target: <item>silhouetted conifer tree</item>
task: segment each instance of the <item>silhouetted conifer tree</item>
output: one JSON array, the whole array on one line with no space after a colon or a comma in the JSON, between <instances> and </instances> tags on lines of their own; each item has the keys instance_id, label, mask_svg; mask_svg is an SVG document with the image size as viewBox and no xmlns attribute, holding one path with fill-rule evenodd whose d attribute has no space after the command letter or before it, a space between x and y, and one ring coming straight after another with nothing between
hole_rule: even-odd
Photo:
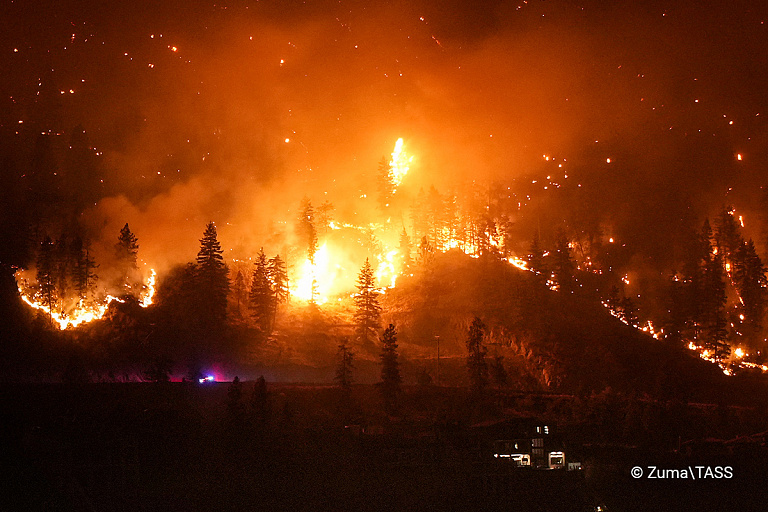
<instances>
[{"instance_id":1,"label":"silhouetted conifer tree","mask_svg":"<svg viewBox=\"0 0 768 512\"><path fill-rule=\"evenodd\" d=\"M307 253L307 259L313 264L317 250L317 233L315 225L315 218L314 209L309 198L305 197L301 203L298 221L298 228L299 234L303 240Z\"/></svg>"},{"instance_id":2,"label":"silhouetted conifer tree","mask_svg":"<svg viewBox=\"0 0 768 512\"><path fill-rule=\"evenodd\" d=\"M768 284L766 277L766 269L756 251L752 239L741 245L737 251L735 258L735 265L733 271L734 280L742 303L740 308L743 312L744 318L742 322L744 334L755 341L762 327L766 309L766 288Z\"/></svg>"},{"instance_id":3,"label":"silhouetted conifer tree","mask_svg":"<svg viewBox=\"0 0 768 512\"><path fill-rule=\"evenodd\" d=\"M273 315L273 303L275 302L272 289L269 278L269 272L267 259L262 247L257 256L254 268L249 299L249 306L252 317L263 334L268 335L271 330L271 322Z\"/></svg>"},{"instance_id":4,"label":"silhouetted conifer tree","mask_svg":"<svg viewBox=\"0 0 768 512\"><path fill-rule=\"evenodd\" d=\"M209 222L200 241L201 246L197 256L196 278L198 293L198 300L201 306L199 313L206 327L221 328L226 320L227 300L229 289L228 271L223 259L223 251L217 237L217 231L213 222Z\"/></svg>"},{"instance_id":5,"label":"silhouetted conifer tree","mask_svg":"<svg viewBox=\"0 0 768 512\"><path fill-rule=\"evenodd\" d=\"M115 248L115 252L117 267L120 273L118 285L124 293L130 293L137 283L137 274L138 267L137 256L139 247L137 238L131 231L127 222L120 232Z\"/></svg>"},{"instance_id":6,"label":"silhouetted conifer tree","mask_svg":"<svg viewBox=\"0 0 768 512\"><path fill-rule=\"evenodd\" d=\"M379 384L386 412L391 414L396 410L400 392L401 378L397 347L397 333L394 325L390 323L381 336L381 341L382 347L380 356L381 370L381 381Z\"/></svg>"},{"instance_id":7,"label":"silhouetted conifer tree","mask_svg":"<svg viewBox=\"0 0 768 512\"><path fill-rule=\"evenodd\" d=\"M364 345L372 345L376 339L376 332L380 324L381 307L379 303L379 297L380 293L376 290L373 270L367 258L358 276L357 286L358 292L354 298L356 309L354 313L354 317L356 328L357 340Z\"/></svg>"},{"instance_id":8,"label":"silhouetted conifer tree","mask_svg":"<svg viewBox=\"0 0 768 512\"><path fill-rule=\"evenodd\" d=\"M290 299L289 281L285 263L279 254L268 260L268 274L272 287L275 300L275 304L286 304Z\"/></svg>"}]
</instances>

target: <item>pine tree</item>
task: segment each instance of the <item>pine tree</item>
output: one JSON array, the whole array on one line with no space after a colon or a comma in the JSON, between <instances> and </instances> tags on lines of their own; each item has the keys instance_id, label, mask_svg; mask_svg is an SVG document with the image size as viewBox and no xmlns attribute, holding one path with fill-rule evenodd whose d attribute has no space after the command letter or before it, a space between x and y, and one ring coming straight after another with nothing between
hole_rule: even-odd
<instances>
[{"instance_id":1,"label":"pine tree","mask_svg":"<svg viewBox=\"0 0 768 512\"><path fill-rule=\"evenodd\" d=\"M117 267L120 273L120 277L117 284L125 293L129 293L136 283L136 273L138 269L138 265L137 256L139 247L137 238L130 230L128 223L126 223L120 232L115 248L115 252Z\"/></svg>"},{"instance_id":2,"label":"pine tree","mask_svg":"<svg viewBox=\"0 0 768 512\"><path fill-rule=\"evenodd\" d=\"M226 318L229 283L227 268L223 260L223 251L217 237L217 231L213 222L209 222L200 241L201 246L197 256L196 279L198 290L198 295L200 303L205 305L200 310L201 319L207 327L216 328L222 328Z\"/></svg>"},{"instance_id":3,"label":"pine tree","mask_svg":"<svg viewBox=\"0 0 768 512\"><path fill-rule=\"evenodd\" d=\"M300 214L298 220L298 230L307 251L307 258L313 265L317 249L317 233L314 220L314 210L309 199L306 196L302 201L300 209Z\"/></svg>"},{"instance_id":4,"label":"pine tree","mask_svg":"<svg viewBox=\"0 0 768 512\"><path fill-rule=\"evenodd\" d=\"M723 208L721 212L715 220L715 227L714 238L718 253L722 255L723 261L731 267L734 262L734 258L739 248L743 243L743 239L739 233L739 226L734 216L734 209L731 205Z\"/></svg>"},{"instance_id":5,"label":"pine tree","mask_svg":"<svg viewBox=\"0 0 768 512\"><path fill-rule=\"evenodd\" d=\"M40 246L36 264L36 276L41 298L41 303L49 309L49 317L57 303L54 264L54 244L50 237L46 235Z\"/></svg>"},{"instance_id":6,"label":"pine tree","mask_svg":"<svg viewBox=\"0 0 768 512\"><path fill-rule=\"evenodd\" d=\"M353 381L352 371L354 368L354 353L348 348L346 340L342 340L338 347L338 360L335 377L335 380L338 385L343 391L348 392L351 388Z\"/></svg>"},{"instance_id":7,"label":"pine tree","mask_svg":"<svg viewBox=\"0 0 768 512\"><path fill-rule=\"evenodd\" d=\"M756 251L752 239L741 245L736 253L733 274L737 290L742 303L740 308L743 312L744 319L742 322L744 334L750 338L757 338L761 330L766 309L766 288L768 284L766 277L766 269Z\"/></svg>"},{"instance_id":8,"label":"pine tree","mask_svg":"<svg viewBox=\"0 0 768 512\"><path fill-rule=\"evenodd\" d=\"M317 207L316 216L316 222L321 228L324 234L328 232L329 226L333 219L333 211L335 210L335 206L329 201L325 201Z\"/></svg>"},{"instance_id":9,"label":"pine tree","mask_svg":"<svg viewBox=\"0 0 768 512\"><path fill-rule=\"evenodd\" d=\"M376 338L376 331L379 327L380 323L381 307L379 303L379 292L375 289L374 272L367 258L358 276L357 286L358 292L354 298L356 310L354 316L357 338L363 345L372 345Z\"/></svg>"},{"instance_id":10,"label":"pine tree","mask_svg":"<svg viewBox=\"0 0 768 512\"><path fill-rule=\"evenodd\" d=\"M383 400L386 412L391 413L395 411L400 391L401 378L397 347L397 333L394 325L390 323L383 333L381 337L382 350L380 355L381 369L381 381L379 385Z\"/></svg>"},{"instance_id":11,"label":"pine tree","mask_svg":"<svg viewBox=\"0 0 768 512\"><path fill-rule=\"evenodd\" d=\"M703 287L706 315L704 321L705 332L704 347L712 351L715 360L721 360L727 358L730 353L730 348L727 342L728 336L725 308L727 298L724 279L725 275L722 256L718 253L708 261L705 270L704 289Z\"/></svg>"},{"instance_id":12,"label":"pine tree","mask_svg":"<svg viewBox=\"0 0 768 512\"><path fill-rule=\"evenodd\" d=\"M271 285L273 294L272 321L273 326L276 319L277 311L280 304L288 303L290 296L288 276L285 263L278 254L268 261L268 275Z\"/></svg>"},{"instance_id":13,"label":"pine tree","mask_svg":"<svg viewBox=\"0 0 768 512\"><path fill-rule=\"evenodd\" d=\"M473 394L481 394L487 386L489 373L487 363L485 358L487 350L484 344L485 328L485 324L476 316L470 325L466 342L467 350L467 367L471 385L470 387Z\"/></svg>"},{"instance_id":14,"label":"pine tree","mask_svg":"<svg viewBox=\"0 0 768 512\"><path fill-rule=\"evenodd\" d=\"M268 262L262 247L257 256L253 273L249 301L249 307L253 318L262 333L268 335L271 331L271 326L274 298L272 289L269 278Z\"/></svg>"}]
</instances>

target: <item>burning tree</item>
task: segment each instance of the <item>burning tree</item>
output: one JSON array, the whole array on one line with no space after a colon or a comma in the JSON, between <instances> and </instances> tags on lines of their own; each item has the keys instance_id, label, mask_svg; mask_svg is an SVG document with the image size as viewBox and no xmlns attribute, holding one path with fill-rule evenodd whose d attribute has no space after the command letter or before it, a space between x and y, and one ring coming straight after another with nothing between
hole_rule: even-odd
<instances>
[{"instance_id":1,"label":"burning tree","mask_svg":"<svg viewBox=\"0 0 768 512\"><path fill-rule=\"evenodd\" d=\"M315 255L317 251L317 233L315 225L315 218L314 209L309 198L305 197L301 203L301 209L298 221L298 231L304 242L307 252L307 258L313 265L315 260Z\"/></svg>"},{"instance_id":2,"label":"burning tree","mask_svg":"<svg viewBox=\"0 0 768 512\"><path fill-rule=\"evenodd\" d=\"M489 369L485 358L487 350L484 344L484 340L486 325L476 316L470 325L466 342L467 350L467 365L471 386L471 391L475 394L481 393L487 385L489 376Z\"/></svg>"},{"instance_id":3,"label":"burning tree","mask_svg":"<svg viewBox=\"0 0 768 512\"><path fill-rule=\"evenodd\" d=\"M285 263L279 254L269 259L267 267L268 277L272 287L273 296L272 307L272 319L273 325L277 313L278 305L287 303L290 298L289 284L288 275Z\"/></svg>"},{"instance_id":4,"label":"burning tree","mask_svg":"<svg viewBox=\"0 0 768 512\"><path fill-rule=\"evenodd\" d=\"M367 258L358 276L357 286L358 292L354 298L356 309L354 316L357 338L361 344L371 346L376 339L376 331L380 326L381 307L379 303L379 293L375 286L375 280L373 268Z\"/></svg>"}]
</instances>

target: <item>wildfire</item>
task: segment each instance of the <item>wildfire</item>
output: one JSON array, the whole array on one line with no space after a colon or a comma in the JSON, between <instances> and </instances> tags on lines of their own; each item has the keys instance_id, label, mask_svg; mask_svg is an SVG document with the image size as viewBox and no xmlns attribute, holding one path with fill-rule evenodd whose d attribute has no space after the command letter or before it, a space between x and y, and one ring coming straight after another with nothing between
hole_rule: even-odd
<instances>
[{"instance_id":1,"label":"wildfire","mask_svg":"<svg viewBox=\"0 0 768 512\"><path fill-rule=\"evenodd\" d=\"M399 138L396 142L393 152L391 154L392 159L389 163L390 166L389 175L395 190L401 183L405 175L408 173L410 164L414 156L408 157L403 148L404 142L402 138Z\"/></svg>"},{"instance_id":2,"label":"wildfire","mask_svg":"<svg viewBox=\"0 0 768 512\"><path fill-rule=\"evenodd\" d=\"M124 302L124 300L114 295L107 295L100 300L85 301L81 300L72 308L67 309L61 308L52 308L42 302L41 297L37 297L27 285L22 276L23 270L16 273L17 286L21 299L32 308L44 312L60 330L64 330L97 320L102 319L113 301ZM140 306L146 308L152 304L155 292L156 274L155 269L150 269L150 274L139 302Z\"/></svg>"},{"instance_id":3,"label":"wildfire","mask_svg":"<svg viewBox=\"0 0 768 512\"><path fill-rule=\"evenodd\" d=\"M378 256L379 263L375 275L378 282L381 287L391 288L395 287L398 274L394 265L394 257L398 254L398 250L391 250L382 256Z\"/></svg>"}]
</instances>

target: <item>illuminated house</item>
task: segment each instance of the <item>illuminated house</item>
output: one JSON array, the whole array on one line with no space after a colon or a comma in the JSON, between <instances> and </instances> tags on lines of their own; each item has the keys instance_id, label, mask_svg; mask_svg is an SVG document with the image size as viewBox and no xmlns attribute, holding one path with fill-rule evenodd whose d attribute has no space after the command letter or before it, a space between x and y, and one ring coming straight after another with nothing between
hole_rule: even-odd
<instances>
[{"instance_id":1,"label":"illuminated house","mask_svg":"<svg viewBox=\"0 0 768 512\"><path fill-rule=\"evenodd\" d=\"M479 448L482 458L490 456L498 462L515 466L537 469L566 469L566 456L561 437L557 433L556 425L542 422L532 418L514 418L504 420L481 423L471 427L480 444Z\"/></svg>"}]
</instances>

